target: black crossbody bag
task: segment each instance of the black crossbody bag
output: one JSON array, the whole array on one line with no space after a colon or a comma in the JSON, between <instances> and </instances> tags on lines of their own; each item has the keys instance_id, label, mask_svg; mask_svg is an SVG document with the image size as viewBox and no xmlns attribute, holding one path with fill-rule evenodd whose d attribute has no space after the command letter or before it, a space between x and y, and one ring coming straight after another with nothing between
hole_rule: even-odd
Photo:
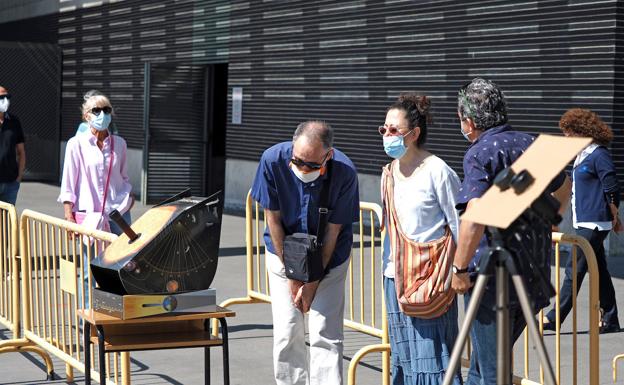
<instances>
[{"instance_id":1,"label":"black crossbody bag","mask_svg":"<svg viewBox=\"0 0 624 385\"><path fill-rule=\"evenodd\" d=\"M283 243L283 257L286 276L290 279L306 282L313 282L321 279L325 276L326 272L323 266L322 255L322 251L329 212L328 206L330 185L332 173L332 160L327 162L327 177L323 184L320 195L318 224L316 235L297 233L286 236Z\"/></svg>"}]
</instances>

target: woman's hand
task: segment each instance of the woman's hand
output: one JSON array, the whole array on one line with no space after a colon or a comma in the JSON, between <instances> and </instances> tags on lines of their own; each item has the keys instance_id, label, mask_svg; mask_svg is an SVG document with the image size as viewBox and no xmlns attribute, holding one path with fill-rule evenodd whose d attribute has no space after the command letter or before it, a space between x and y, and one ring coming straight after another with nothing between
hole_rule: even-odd
<instances>
[{"instance_id":1,"label":"woman's hand","mask_svg":"<svg viewBox=\"0 0 624 385\"><path fill-rule=\"evenodd\" d=\"M73 203L69 202L63 202L64 216L65 220L71 222L76 223L74 211L73 213Z\"/></svg>"},{"instance_id":2,"label":"woman's hand","mask_svg":"<svg viewBox=\"0 0 624 385\"><path fill-rule=\"evenodd\" d=\"M621 220L620 220L617 206L614 205L616 204L610 203L609 206L613 218L612 223L612 229L617 233L621 233L624 229L622 226Z\"/></svg>"}]
</instances>

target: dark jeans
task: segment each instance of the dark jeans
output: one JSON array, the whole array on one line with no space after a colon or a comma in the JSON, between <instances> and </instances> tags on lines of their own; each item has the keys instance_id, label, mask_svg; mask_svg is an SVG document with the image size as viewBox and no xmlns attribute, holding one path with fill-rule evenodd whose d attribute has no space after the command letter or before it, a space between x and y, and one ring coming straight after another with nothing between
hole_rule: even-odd
<instances>
[{"instance_id":1,"label":"dark jeans","mask_svg":"<svg viewBox=\"0 0 624 385\"><path fill-rule=\"evenodd\" d=\"M606 326L619 326L617 307L614 287L607 265L603 242L610 231L600 231L596 229L592 230L585 228L580 228L576 230L576 234L586 238L590 243L595 254L598 267L599 279L599 295L600 307L604 310L603 319ZM565 278L560 291L560 320L563 322L572 308L572 258L569 258L566 265L565 272ZM577 293L573 293L576 297L580 288L588 268L587 262L584 254L581 252L577 254ZM555 309L552 309L547 316L550 321L554 323L556 316Z\"/></svg>"},{"instance_id":2,"label":"dark jeans","mask_svg":"<svg viewBox=\"0 0 624 385\"><path fill-rule=\"evenodd\" d=\"M0 183L0 200L8 203L12 205L15 205L18 193L20 186L20 182L16 181L12 181L14 182Z\"/></svg>"},{"instance_id":3,"label":"dark jeans","mask_svg":"<svg viewBox=\"0 0 624 385\"><path fill-rule=\"evenodd\" d=\"M486 292L483 297L475 319L471 328L470 335L473 349L472 351L470 367L465 385L496 385L497 372L496 314L495 307L495 303L490 303L495 296ZM519 306L510 306L509 312L510 316L511 346L519 337L522 333L527 323ZM471 290L464 295L465 306L467 307L471 298ZM492 285L488 285L488 291L492 290ZM491 277L490 282L495 281ZM508 383L511 384L511 378ZM509 359L511 363L511 357Z\"/></svg>"}]
</instances>

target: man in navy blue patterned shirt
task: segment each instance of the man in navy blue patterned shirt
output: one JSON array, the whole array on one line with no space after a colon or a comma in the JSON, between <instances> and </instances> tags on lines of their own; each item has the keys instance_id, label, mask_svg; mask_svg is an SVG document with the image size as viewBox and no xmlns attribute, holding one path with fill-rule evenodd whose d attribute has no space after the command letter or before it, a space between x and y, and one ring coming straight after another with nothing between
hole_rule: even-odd
<instances>
[{"instance_id":1,"label":"man in navy blue patterned shirt","mask_svg":"<svg viewBox=\"0 0 624 385\"><path fill-rule=\"evenodd\" d=\"M274 343L273 353L275 381L279 385L301 385L342 384L344 286L353 239L352 223L359 220L359 197L357 173L354 166L347 156L333 147L333 131L329 125L320 121L309 121L299 124L291 141L277 144L263 152L251 192L252 197L264 207L267 227L264 237L272 307ZM286 277L283 260L283 242L285 236L295 233L305 233L313 235L317 234L319 201L322 187L329 182L328 219L322 252L323 266L329 271L321 281L303 283ZM305 341L304 313L308 313L310 352L308 357ZM326 173L327 166L331 161L331 173Z\"/></svg>"},{"instance_id":2,"label":"man in navy blue patterned shirt","mask_svg":"<svg viewBox=\"0 0 624 385\"><path fill-rule=\"evenodd\" d=\"M469 207L493 185L493 180L498 173L511 165L533 143L534 137L525 133L515 131L508 125L505 96L495 83L477 77L458 92L458 112L463 136L472 143L463 159L464 179L457 198L457 208L462 211ZM490 278L471 330L471 337L474 348L467 380L468 385L483 385L496 384L496 305L495 278ZM521 235L521 239L510 237L505 239L506 246L515 257L532 296L535 310L548 305L548 298L539 292L540 287L537 282L538 277L525 273L539 267L548 278L551 247L551 227L544 223L536 223L531 226L533 231ZM461 220L457 250L455 255L452 287L459 293L464 293L465 303L469 301L474 277L477 273L480 259L488 250L489 234L483 225ZM548 189L561 204L560 213L564 212L570 197L570 182L562 171L551 183ZM513 288L510 294L510 319L512 343L518 338L526 324Z\"/></svg>"}]
</instances>

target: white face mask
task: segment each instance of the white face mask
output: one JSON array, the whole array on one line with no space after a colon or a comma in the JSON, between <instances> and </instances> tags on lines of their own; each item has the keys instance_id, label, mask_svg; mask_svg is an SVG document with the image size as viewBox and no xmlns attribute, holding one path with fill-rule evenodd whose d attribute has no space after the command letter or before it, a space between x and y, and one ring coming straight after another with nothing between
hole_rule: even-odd
<instances>
[{"instance_id":1,"label":"white face mask","mask_svg":"<svg viewBox=\"0 0 624 385\"><path fill-rule=\"evenodd\" d=\"M468 133L464 132L462 127L461 129L460 127L460 130L462 134L467 141L472 142L472 141L469 136L472 132L472 131Z\"/></svg>"},{"instance_id":2,"label":"white face mask","mask_svg":"<svg viewBox=\"0 0 624 385\"><path fill-rule=\"evenodd\" d=\"M10 103L9 99L7 98L2 98L4 99L0 99L0 113L3 113L7 111L9 107Z\"/></svg>"},{"instance_id":3,"label":"white face mask","mask_svg":"<svg viewBox=\"0 0 624 385\"><path fill-rule=\"evenodd\" d=\"M291 164L291 169L293 172L297 177L299 179L304 183L308 183L312 182L317 179L318 179L321 174L321 170L312 171L314 172L305 173L297 168L296 166Z\"/></svg>"}]
</instances>

